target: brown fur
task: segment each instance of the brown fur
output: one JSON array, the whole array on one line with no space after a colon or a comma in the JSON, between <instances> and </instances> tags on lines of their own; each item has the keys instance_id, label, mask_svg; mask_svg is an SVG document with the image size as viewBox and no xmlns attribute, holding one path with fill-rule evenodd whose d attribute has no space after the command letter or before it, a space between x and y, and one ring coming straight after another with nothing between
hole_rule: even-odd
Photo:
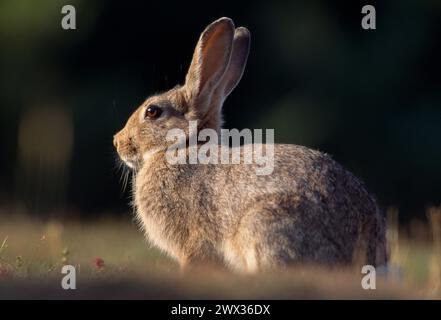
<instances>
[{"instance_id":1,"label":"brown fur","mask_svg":"<svg viewBox=\"0 0 441 320\"><path fill-rule=\"evenodd\" d=\"M222 17L207 27L200 38L184 85L148 99L132 115L124 128L114 137L114 143L121 158L134 169L134 202L138 218L149 240L174 258L183 266L192 263L212 263L224 265L240 271L258 271L298 263L314 263L331 265L352 263L362 249L368 264L386 264L385 222L377 205L360 181L325 154L298 145L275 145L275 164L273 173L266 176L255 175L256 164L205 165L191 164L170 165L166 160L165 151L169 144L165 138L168 130L174 128L188 129L188 120L199 120L199 129L212 128L219 131L221 126L221 108L224 100L240 80L246 63L249 47L249 32L244 28L235 29L232 20ZM164 112L157 120L144 119L145 109L152 104L160 105Z\"/></svg>"}]
</instances>

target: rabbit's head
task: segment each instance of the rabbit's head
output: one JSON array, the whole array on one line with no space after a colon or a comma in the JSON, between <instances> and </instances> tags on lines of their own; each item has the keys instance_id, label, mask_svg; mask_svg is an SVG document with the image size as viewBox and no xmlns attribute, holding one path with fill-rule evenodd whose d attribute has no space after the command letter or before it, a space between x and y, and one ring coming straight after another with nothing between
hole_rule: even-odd
<instances>
[{"instance_id":1,"label":"rabbit's head","mask_svg":"<svg viewBox=\"0 0 441 320\"><path fill-rule=\"evenodd\" d=\"M142 163L145 156L159 150L165 150L172 142L166 140L168 130L179 128L188 134L188 122L198 120L198 129L210 128L219 131L222 123L221 116L221 108L225 99L235 87L241 78L248 57L250 38L249 31L242 27L235 29L232 19L226 18L221 18L208 26L201 35L194 52L193 58L187 74L184 85L176 87L168 92L150 97L133 113L123 129L114 136L114 144L121 159L131 168L139 167Z\"/></svg>"}]
</instances>

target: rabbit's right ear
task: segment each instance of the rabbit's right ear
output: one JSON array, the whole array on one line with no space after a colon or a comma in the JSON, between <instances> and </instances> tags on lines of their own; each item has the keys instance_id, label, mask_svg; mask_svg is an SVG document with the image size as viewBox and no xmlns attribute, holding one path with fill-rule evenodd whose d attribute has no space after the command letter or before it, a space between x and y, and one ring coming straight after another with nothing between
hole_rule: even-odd
<instances>
[{"instance_id":1,"label":"rabbit's right ear","mask_svg":"<svg viewBox=\"0 0 441 320\"><path fill-rule=\"evenodd\" d=\"M219 93L222 97L224 99L230 94L237 85L242 77L247 62L250 46L250 34L249 30L244 27L240 27L235 30L233 46L230 63L226 71L221 83L218 88Z\"/></svg>"},{"instance_id":2,"label":"rabbit's right ear","mask_svg":"<svg viewBox=\"0 0 441 320\"><path fill-rule=\"evenodd\" d=\"M235 29L232 20L228 18L220 18L208 26L201 35L194 52L193 58L188 72L186 77L184 89L189 100L198 106L199 112L207 112L212 94L218 86L229 65L232 49Z\"/></svg>"}]
</instances>

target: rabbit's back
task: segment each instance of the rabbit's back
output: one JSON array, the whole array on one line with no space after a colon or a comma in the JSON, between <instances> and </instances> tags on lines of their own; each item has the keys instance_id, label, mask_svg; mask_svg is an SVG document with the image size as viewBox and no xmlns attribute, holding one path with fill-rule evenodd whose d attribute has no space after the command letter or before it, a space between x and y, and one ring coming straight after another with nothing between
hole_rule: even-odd
<instances>
[{"instance_id":1,"label":"rabbit's back","mask_svg":"<svg viewBox=\"0 0 441 320\"><path fill-rule=\"evenodd\" d=\"M248 207L261 198L267 198L274 194L289 198L302 199L304 207L313 208L317 211L329 211L336 215L352 216L356 217L363 214L372 214L378 210L375 200L367 191L362 182L326 154L302 146L277 144L274 147L274 171L268 175L256 175L257 164L245 165L221 165L207 166L206 170L200 170L200 176L193 183L200 184L206 184L207 180L201 178L210 176L210 184L215 187L211 188L216 197L216 202L233 210L239 210Z\"/></svg>"}]
</instances>

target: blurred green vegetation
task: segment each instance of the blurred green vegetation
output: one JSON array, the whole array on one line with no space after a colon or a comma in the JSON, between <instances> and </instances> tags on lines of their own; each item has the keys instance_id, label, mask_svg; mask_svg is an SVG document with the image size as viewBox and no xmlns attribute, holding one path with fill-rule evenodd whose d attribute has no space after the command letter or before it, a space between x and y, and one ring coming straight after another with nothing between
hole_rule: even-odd
<instances>
[{"instance_id":1,"label":"blurred green vegetation","mask_svg":"<svg viewBox=\"0 0 441 320\"><path fill-rule=\"evenodd\" d=\"M224 110L227 127L274 128L276 142L303 144L327 152L363 179L384 205L397 205L404 217L416 216L427 204L440 204L441 166L441 62L441 2L434 0L402 0L370 1L377 9L377 30L365 31L360 26L362 1L256 1L245 3L227 0L218 5L209 5L205 2L162 1L158 2L109 0L105 1L66 0L58 1L2 0L0 7L0 203L23 204L35 214L70 212L127 211L128 194L121 191L112 143L112 135L121 128L128 116L147 95L170 88L183 81L199 33L208 23L221 16L229 16L239 25L246 25L252 32L252 46L248 67L241 83L227 101ZM66 4L75 5L77 13L77 31L61 29L61 7Z\"/></svg>"}]
</instances>

